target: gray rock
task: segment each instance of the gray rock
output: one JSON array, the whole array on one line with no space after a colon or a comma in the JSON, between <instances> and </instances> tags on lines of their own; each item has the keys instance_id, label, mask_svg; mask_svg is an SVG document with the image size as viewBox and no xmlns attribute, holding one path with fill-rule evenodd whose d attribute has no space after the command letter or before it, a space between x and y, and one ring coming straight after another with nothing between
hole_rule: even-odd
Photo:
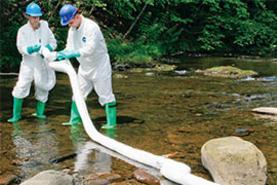
<instances>
[{"instance_id":1,"label":"gray rock","mask_svg":"<svg viewBox=\"0 0 277 185\"><path fill-rule=\"evenodd\" d=\"M155 177L146 172L146 171L142 169L138 169L134 171L133 174L135 178L138 182L141 182L145 184L152 185L160 185L160 183L159 179L158 179Z\"/></svg>"},{"instance_id":2,"label":"gray rock","mask_svg":"<svg viewBox=\"0 0 277 185\"><path fill-rule=\"evenodd\" d=\"M85 180L83 184L86 185L106 185L110 184L110 181L106 179L89 179Z\"/></svg>"},{"instance_id":3,"label":"gray rock","mask_svg":"<svg viewBox=\"0 0 277 185\"><path fill-rule=\"evenodd\" d=\"M235 131L234 135L241 137L247 136L251 134L251 133L255 131L253 129L245 128L236 128Z\"/></svg>"},{"instance_id":4,"label":"gray rock","mask_svg":"<svg viewBox=\"0 0 277 185\"><path fill-rule=\"evenodd\" d=\"M74 183L72 176L69 175L63 172L52 170L46 170L48 171L43 171L39 173L33 177L20 184L23 185L53 185L73 185Z\"/></svg>"},{"instance_id":5,"label":"gray rock","mask_svg":"<svg viewBox=\"0 0 277 185\"><path fill-rule=\"evenodd\" d=\"M202 163L206 169L208 169L212 176L215 182L222 185L265 185L267 177L266 174L267 169L267 165L266 160L263 154L256 146L249 142L245 141L238 137L226 137L224 138L214 139L207 142L202 146L201 151L201 155Z\"/></svg>"}]
</instances>

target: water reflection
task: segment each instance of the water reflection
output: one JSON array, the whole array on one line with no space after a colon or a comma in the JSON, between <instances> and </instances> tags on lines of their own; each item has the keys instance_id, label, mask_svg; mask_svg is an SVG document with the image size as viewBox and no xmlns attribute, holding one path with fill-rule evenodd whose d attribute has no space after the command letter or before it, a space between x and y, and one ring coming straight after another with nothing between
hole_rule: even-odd
<instances>
[{"instance_id":1,"label":"water reflection","mask_svg":"<svg viewBox=\"0 0 277 185\"><path fill-rule=\"evenodd\" d=\"M95 154L95 162L93 166L96 172L99 173L110 173L112 169L112 157L106 153L99 151L96 147ZM114 138L116 133L116 129L105 129L105 135L111 138Z\"/></svg>"},{"instance_id":2,"label":"water reflection","mask_svg":"<svg viewBox=\"0 0 277 185\"><path fill-rule=\"evenodd\" d=\"M48 128L44 121L40 121L39 124L34 124L30 125L28 124L20 125L20 123L14 123L13 126L12 139L15 146L14 151L15 149L16 156L15 163L18 167L20 172L20 177L29 177L35 174L39 170L43 170L48 169L49 165L49 157L53 156L58 154L57 143L55 139L55 134L54 130Z\"/></svg>"},{"instance_id":3,"label":"water reflection","mask_svg":"<svg viewBox=\"0 0 277 185\"><path fill-rule=\"evenodd\" d=\"M74 126L72 127L71 128L71 139L75 146L77 151L77 155L76 160L74 164L74 171L83 174L94 172L100 174L106 173L110 173L112 169L111 170L112 164L112 159L110 155L106 153L100 151L97 147L97 146L90 144L93 142L84 142L86 143L81 142L82 134L80 127L81 126ZM109 137L114 138L116 132L115 128L110 130L106 130L105 134ZM93 154L93 161L90 161L90 154Z\"/></svg>"},{"instance_id":4,"label":"water reflection","mask_svg":"<svg viewBox=\"0 0 277 185\"><path fill-rule=\"evenodd\" d=\"M267 76L269 77L265 77L258 79L259 81L268 82L272 82L277 81L277 76ZM276 68L276 70L277 70L277 69Z\"/></svg>"},{"instance_id":5,"label":"water reflection","mask_svg":"<svg viewBox=\"0 0 277 185\"><path fill-rule=\"evenodd\" d=\"M255 80L265 82L276 82L277 80L277 76L268 76L259 78L248 77L238 80L241 81L254 81Z\"/></svg>"},{"instance_id":6,"label":"water reflection","mask_svg":"<svg viewBox=\"0 0 277 185\"><path fill-rule=\"evenodd\" d=\"M15 146L14 150L15 150L16 155L16 159L15 163L19 166L20 176L23 177L27 174L28 174L28 168L26 168L27 164L31 162L27 160L27 159L31 157L33 152L32 143L27 139L22 136L22 131L20 126L18 123L14 123L13 126L13 130L12 134L13 142Z\"/></svg>"},{"instance_id":7,"label":"water reflection","mask_svg":"<svg viewBox=\"0 0 277 185\"><path fill-rule=\"evenodd\" d=\"M114 157L124 161L132 165L143 169L159 179L162 185L176 185L176 183L170 181L162 177L160 173L155 169L132 160L99 144L92 141L88 141L80 145L80 142L75 143L79 146L77 150L77 157L74 166L74 171L79 173L83 175L94 172L94 173L99 174L111 173L112 169L112 157ZM80 141L81 131L78 127L71 127L71 138L75 138L75 141ZM116 132L115 128L110 130L105 130L105 135L111 138L116 138ZM93 154L93 162L90 161L90 154Z\"/></svg>"},{"instance_id":8,"label":"water reflection","mask_svg":"<svg viewBox=\"0 0 277 185\"><path fill-rule=\"evenodd\" d=\"M265 106L272 107L277 106L277 67L277 63L260 62L224 61L213 59L203 60L197 59L193 60L189 59L178 65L178 70L186 69L188 73L183 78L161 73L153 78L147 77L142 73L121 72L125 75L129 75L127 79L113 79L119 103L119 110L121 123L117 132L118 136L117 140L121 141L131 146L147 150L151 150L158 154L165 154L178 151L177 159L190 165L195 173L208 178L208 173L201 166L198 149L207 141L212 138L231 136L235 128L250 127L254 129L254 133L243 138L253 143L258 143L261 150L267 154L267 159L269 164L268 184L272 184L277 181L274 170L277 166L275 150L276 146L276 129L272 129L275 123L268 120L254 117L250 111L254 107ZM23 114L25 118L13 127L7 124L5 115L10 115L12 98L10 92L16 79L0 78L0 86L1 92L0 97L1 107L0 116L2 120L1 128L3 152L0 157L4 161L0 165L5 166L4 175L10 172L17 175L19 170L22 174L37 173L44 169L63 168L72 168L76 162L76 169L89 168L98 162L96 152L106 153L110 159L119 158L135 166L146 169L143 165L137 164L101 146L89 141L81 126L77 130L61 127L59 123L67 120L67 115L64 109L64 104L68 99L69 94L64 92L71 92L66 75L60 74L58 81L50 99L48 109L48 124L44 125L25 115L30 113L31 109L24 109ZM253 80L248 78L245 83L234 80L208 77L195 74L190 72L199 69L204 69L218 65L233 65L242 69L252 69L260 74ZM66 154L72 154L72 150L81 155L82 149L87 157L84 161L88 162L87 167L78 167L77 162L72 160L44 164L44 159L57 158ZM106 170L112 167L115 173L124 174L125 170L130 168L122 168L123 163L111 161ZM90 105L97 116L102 114L102 109ZM94 96L87 102L91 104L97 101ZM47 154L41 154L41 150L47 152ZM40 133L40 128L46 133ZM80 156L78 162L83 161ZM47 142L48 138L53 141ZM31 101L26 98L26 102ZM59 146L54 142L59 142ZM39 155L43 156L39 160Z\"/></svg>"}]
</instances>

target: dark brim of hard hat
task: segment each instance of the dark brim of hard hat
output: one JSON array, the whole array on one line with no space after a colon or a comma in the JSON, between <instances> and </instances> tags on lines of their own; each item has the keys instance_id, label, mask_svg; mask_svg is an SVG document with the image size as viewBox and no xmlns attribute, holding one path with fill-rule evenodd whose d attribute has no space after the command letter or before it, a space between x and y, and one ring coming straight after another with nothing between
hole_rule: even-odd
<instances>
[{"instance_id":1,"label":"dark brim of hard hat","mask_svg":"<svg viewBox=\"0 0 277 185\"><path fill-rule=\"evenodd\" d=\"M71 19L67 21L64 21L61 17L60 22L62 26L65 26L69 24L67 23L69 23Z\"/></svg>"}]
</instances>

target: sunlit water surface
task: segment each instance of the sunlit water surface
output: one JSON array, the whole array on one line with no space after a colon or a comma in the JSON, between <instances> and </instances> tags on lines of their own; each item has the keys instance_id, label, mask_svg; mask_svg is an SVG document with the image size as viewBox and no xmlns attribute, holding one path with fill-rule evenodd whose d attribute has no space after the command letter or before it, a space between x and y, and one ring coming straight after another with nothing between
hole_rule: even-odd
<instances>
[{"instance_id":1,"label":"sunlit water surface","mask_svg":"<svg viewBox=\"0 0 277 185\"><path fill-rule=\"evenodd\" d=\"M188 164L192 169L192 173L205 178L211 179L207 171L202 167L200 151L202 145L210 139L235 135L235 129L240 128L246 128L254 131L249 135L242 138L253 143L264 153L268 163L268 184L274 184L277 180L277 123L273 120L261 118L251 113L251 109L262 106L270 106L277 107L277 61L249 60L241 60L221 58L183 58L180 63L176 63L178 71L187 70L186 74L181 76L173 72L155 72L151 75L145 75L145 72L136 73L132 72L113 72L115 73L128 76L128 78L113 78L113 84L114 92L117 98L118 126L115 131L106 131L100 130L103 134L134 147L160 155L168 154L174 159ZM35 110L35 101L32 94L24 100L23 119L16 124L10 124L6 122L12 111L12 99L11 92L17 78L1 76L0 82L1 92L0 100L1 116L1 145L0 162L1 168L0 177L8 176L12 174L17 176L19 182L28 178L41 171L49 169L55 169L59 170L68 169L84 174L95 173L116 173L129 178L136 167L125 162L117 155L90 141L82 126L69 127L61 126L62 122L68 121L71 101L71 91L68 78L65 74L57 73L57 84L50 95L46 110L47 120L39 120L30 116ZM221 65L229 65L245 69L250 69L258 72L259 76L251 80L237 80L202 76L193 71ZM104 109L98 104L96 94L92 93L86 101L90 115L98 130L105 121Z\"/></svg>"}]
</instances>

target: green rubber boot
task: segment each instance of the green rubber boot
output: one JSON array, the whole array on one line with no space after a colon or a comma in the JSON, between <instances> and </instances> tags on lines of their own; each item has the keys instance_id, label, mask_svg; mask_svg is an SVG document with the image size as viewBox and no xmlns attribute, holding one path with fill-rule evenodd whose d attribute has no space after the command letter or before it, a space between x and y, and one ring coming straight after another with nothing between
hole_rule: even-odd
<instances>
[{"instance_id":1,"label":"green rubber boot","mask_svg":"<svg viewBox=\"0 0 277 185\"><path fill-rule=\"evenodd\" d=\"M67 122L61 124L67 126L70 125L74 125L79 124L81 123L81 119L76 105L75 101L72 101L71 108L71 113L70 120L71 121Z\"/></svg>"},{"instance_id":2,"label":"green rubber boot","mask_svg":"<svg viewBox=\"0 0 277 185\"><path fill-rule=\"evenodd\" d=\"M105 129L105 135L109 137L114 139L116 136L116 129Z\"/></svg>"},{"instance_id":3,"label":"green rubber boot","mask_svg":"<svg viewBox=\"0 0 277 185\"><path fill-rule=\"evenodd\" d=\"M8 122L9 122L13 123L19 121L21 118L22 107L23 99L21 99L14 97L13 100L13 117L9 119L8 118Z\"/></svg>"},{"instance_id":4,"label":"green rubber boot","mask_svg":"<svg viewBox=\"0 0 277 185\"><path fill-rule=\"evenodd\" d=\"M70 139L72 140L73 144L77 144L81 141L82 137L81 126L77 124L76 125L72 125L70 128Z\"/></svg>"},{"instance_id":5,"label":"green rubber boot","mask_svg":"<svg viewBox=\"0 0 277 185\"><path fill-rule=\"evenodd\" d=\"M31 115L35 116L40 119L46 119L46 116L44 115L45 107L46 103L44 103L40 101L38 101L37 104L36 109L36 113L35 113Z\"/></svg>"},{"instance_id":6,"label":"green rubber boot","mask_svg":"<svg viewBox=\"0 0 277 185\"><path fill-rule=\"evenodd\" d=\"M109 129L116 128L116 103L115 101L110 103L105 104L106 120L106 124L101 127L103 129Z\"/></svg>"}]
</instances>

